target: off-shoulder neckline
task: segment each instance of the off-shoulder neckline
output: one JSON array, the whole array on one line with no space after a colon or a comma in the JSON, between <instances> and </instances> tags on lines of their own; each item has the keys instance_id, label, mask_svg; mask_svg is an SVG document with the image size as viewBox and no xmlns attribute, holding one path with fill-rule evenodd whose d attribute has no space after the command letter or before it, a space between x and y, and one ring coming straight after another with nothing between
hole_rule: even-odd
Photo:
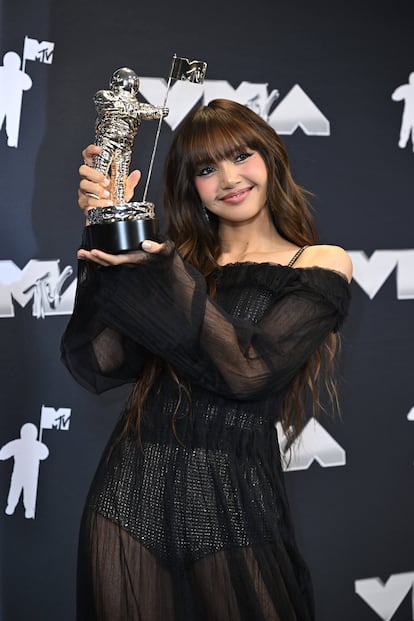
<instances>
[{"instance_id":1,"label":"off-shoulder neckline","mask_svg":"<svg viewBox=\"0 0 414 621\"><path fill-rule=\"evenodd\" d=\"M280 268L288 270L294 270L299 272L314 271L320 271L333 274L339 277L348 285L350 284L345 274L337 270L320 266L295 267L291 265L272 262L238 261L240 262L233 262L227 263L223 265L218 265L216 269L219 271L229 268L251 266L266 266L272 268Z\"/></svg>"}]
</instances>

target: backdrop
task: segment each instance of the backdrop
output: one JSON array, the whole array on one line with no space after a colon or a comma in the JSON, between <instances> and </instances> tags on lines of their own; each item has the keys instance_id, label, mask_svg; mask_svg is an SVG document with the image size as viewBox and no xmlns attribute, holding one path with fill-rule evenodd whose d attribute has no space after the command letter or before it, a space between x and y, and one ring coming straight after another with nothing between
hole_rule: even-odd
<instances>
[{"instance_id":1,"label":"backdrop","mask_svg":"<svg viewBox=\"0 0 414 621\"><path fill-rule=\"evenodd\" d=\"M127 388L97 397L76 385L59 360L59 341L72 309L76 272L75 255L84 222L75 196L82 148L94 140L94 92L107 87L111 72L124 65L133 68L141 78L140 100L161 105L173 54L209 63L204 85L175 83L169 96L170 116L163 122L149 194L162 218L161 181L162 163L176 125L193 105L217 97L233 98L254 108L281 133L288 147L296 180L313 192L313 206L323 242L341 245L352 253L355 269L352 312L345 326L340 373L342 418L332 421L328 414L305 428L286 475L300 545L314 575L318 621L409 620L412 616L414 573L413 518L414 439L413 324L414 297L413 192L414 61L412 44L414 9L412 2L361 2L246 0L197 4L184 0L175 2L90 1L2 0L0 7L0 177L0 329L1 341L0 490L1 591L0 616L4 621L74 619L75 568L78 525L85 495L102 449L119 414ZM146 173L157 126L155 121L143 122L135 144L133 165Z\"/></svg>"}]
</instances>

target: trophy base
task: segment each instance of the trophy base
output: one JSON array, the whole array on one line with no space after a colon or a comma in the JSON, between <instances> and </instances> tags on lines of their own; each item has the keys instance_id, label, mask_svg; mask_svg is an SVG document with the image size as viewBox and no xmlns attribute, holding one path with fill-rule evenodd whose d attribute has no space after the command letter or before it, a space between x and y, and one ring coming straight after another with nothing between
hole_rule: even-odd
<instances>
[{"instance_id":1,"label":"trophy base","mask_svg":"<svg viewBox=\"0 0 414 621\"><path fill-rule=\"evenodd\" d=\"M150 240L158 241L159 237L159 222L157 218L143 218L132 220L124 220L102 224L92 224L84 228L83 243L83 247L87 250L98 249L111 254L119 254L130 251L139 250L143 241L147 239Z\"/></svg>"}]
</instances>

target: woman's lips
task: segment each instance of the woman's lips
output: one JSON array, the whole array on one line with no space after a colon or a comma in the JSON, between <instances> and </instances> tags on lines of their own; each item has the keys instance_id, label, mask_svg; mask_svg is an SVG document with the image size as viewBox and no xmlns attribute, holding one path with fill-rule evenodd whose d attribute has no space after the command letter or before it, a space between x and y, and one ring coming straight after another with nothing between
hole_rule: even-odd
<instances>
[{"instance_id":1,"label":"woman's lips","mask_svg":"<svg viewBox=\"0 0 414 621\"><path fill-rule=\"evenodd\" d=\"M244 189L231 192L221 197L220 200L229 203L236 204L244 200L244 199L251 190L250 186L249 188L244 188Z\"/></svg>"}]
</instances>

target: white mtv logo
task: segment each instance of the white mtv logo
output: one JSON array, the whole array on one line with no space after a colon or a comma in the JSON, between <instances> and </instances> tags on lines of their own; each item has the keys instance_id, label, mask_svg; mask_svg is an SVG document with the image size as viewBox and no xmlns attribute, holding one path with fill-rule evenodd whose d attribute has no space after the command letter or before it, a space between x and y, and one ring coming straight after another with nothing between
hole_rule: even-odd
<instances>
[{"instance_id":1,"label":"white mtv logo","mask_svg":"<svg viewBox=\"0 0 414 621\"><path fill-rule=\"evenodd\" d=\"M383 621L390 621L395 613L398 609L409 592L413 589L414 583L414 572L408 572L390 576L385 584L378 577L358 580L355 581L355 591ZM414 590L412 593L412 619L414 619Z\"/></svg>"},{"instance_id":2,"label":"white mtv logo","mask_svg":"<svg viewBox=\"0 0 414 621\"><path fill-rule=\"evenodd\" d=\"M168 99L169 115L163 120L174 130L187 114L202 97L203 105L216 98L226 98L250 107L267 121L280 134L293 134L299 127L308 135L330 136L330 123L312 100L298 84L294 86L272 112L271 106L280 95L276 89L268 93L268 83L252 83L244 81L235 89L226 80L205 80L203 84L196 85L180 81L175 82L169 90ZM166 88L166 81L160 78L140 78L140 90L147 101L154 105L160 105L164 99Z\"/></svg>"},{"instance_id":3,"label":"white mtv logo","mask_svg":"<svg viewBox=\"0 0 414 621\"><path fill-rule=\"evenodd\" d=\"M345 451L339 444L316 419L312 418L306 425L289 449L286 452L287 439L283 431L280 423L276 424L279 440L279 444L283 457L282 464L285 471L307 470L315 460L321 467L331 467L342 466L346 464L346 455Z\"/></svg>"},{"instance_id":4,"label":"white mtv logo","mask_svg":"<svg viewBox=\"0 0 414 621\"><path fill-rule=\"evenodd\" d=\"M59 260L45 261L30 260L22 271L10 260L0 261L0 317L15 317L13 300L24 308L30 300L33 300L33 306L32 313L34 317L41 318L54 315L67 315L72 313L76 287L76 279L63 291L64 284L73 271L72 266L66 266L61 274L59 268Z\"/></svg>"},{"instance_id":5,"label":"white mtv logo","mask_svg":"<svg viewBox=\"0 0 414 621\"><path fill-rule=\"evenodd\" d=\"M383 285L394 269L397 269L396 281L397 289L397 298L401 300L414 299L414 250L408 249L406 250L376 250L369 259L363 251L349 251L353 263L354 271L353 278L372 300Z\"/></svg>"}]
</instances>

